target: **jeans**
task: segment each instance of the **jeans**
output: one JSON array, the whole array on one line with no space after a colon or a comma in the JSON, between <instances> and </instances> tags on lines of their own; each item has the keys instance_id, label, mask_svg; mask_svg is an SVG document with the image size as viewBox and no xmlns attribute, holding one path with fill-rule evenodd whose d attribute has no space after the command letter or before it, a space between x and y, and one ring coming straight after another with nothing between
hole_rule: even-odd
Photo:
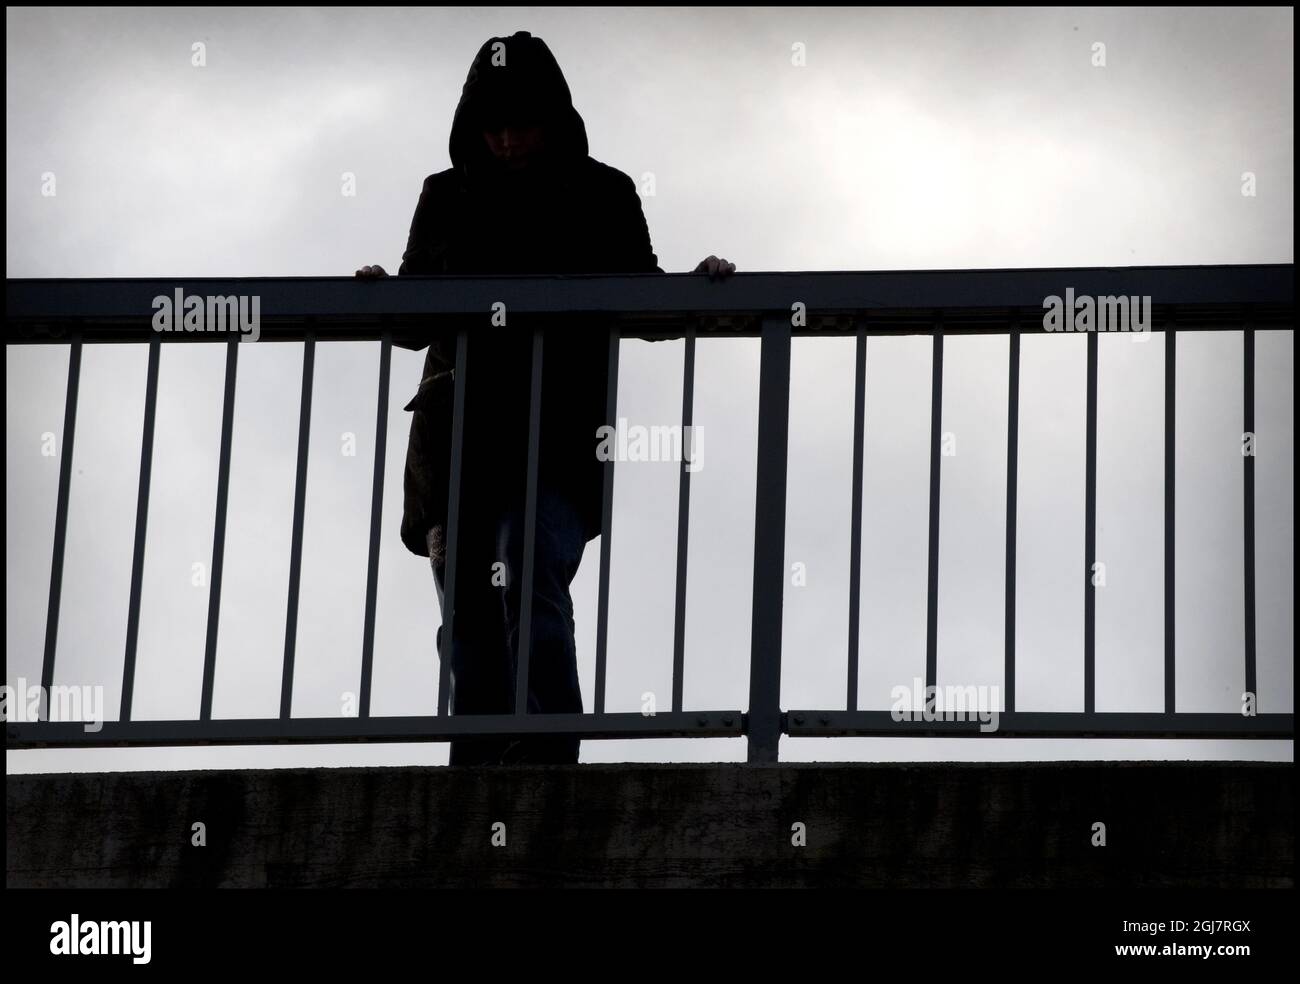
<instances>
[{"instance_id":1,"label":"jeans","mask_svg":"<svg viewBox=\"0 0 1300 984\"><path fill-rule=\"evenodd\" d=\"M522 505L502 506L464 501L458 548L454 632L449 649L451 687L449 704L452 715L514 713L523 579L524 521ZM577 671L572 600L569 591L587 541L580 514L571 496L544 484L538 488L531 642L527 699L528 713L581 713L583 709ZM473 738L452 740L449 765L532 763L577 764L580 739L560 736L535 736L522 739ZM448 619L444 601L445 563L434 563L433 568L443 623ZM437 641L441 655L443 629L439 627Z\"/></svg>"}]
</instances>

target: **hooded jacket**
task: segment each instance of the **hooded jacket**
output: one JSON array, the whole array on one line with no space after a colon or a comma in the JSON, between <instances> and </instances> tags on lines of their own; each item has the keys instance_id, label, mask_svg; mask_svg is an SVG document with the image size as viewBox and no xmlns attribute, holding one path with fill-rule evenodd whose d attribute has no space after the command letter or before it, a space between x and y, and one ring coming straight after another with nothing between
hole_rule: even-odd
<instances>
[{"instance_id":1,"label":"hooded jacket","mask_svg":"<svg viewBox=\"0 0 1300 984\"><path fill-rule=\"evenodd\" d=\"M399 275L552 274L660 272L634 181L624 173L590 158L585 128L557 62L542 40L522 32L486 41L472 62L452 124L448 149L453 167L427 177L414 214ZM532 341L528 329L491 326L487 313L469 326L462 497L462 508L522 504L526 470ZM604 423L609 336L594 325L560 326L545 333L539 471L541 479L569 493L579 505L588 540L599 534L603 471L596 454L596 429ZM456 338L455 330L432 332L419 390L405 408L413 414L404 477L403 544L417 554L441 562L447 509ZM496 169L482 133L486 125L514 122L540 122L545 146L541 159L518 172Z\"/></svg>"}]
</instances>

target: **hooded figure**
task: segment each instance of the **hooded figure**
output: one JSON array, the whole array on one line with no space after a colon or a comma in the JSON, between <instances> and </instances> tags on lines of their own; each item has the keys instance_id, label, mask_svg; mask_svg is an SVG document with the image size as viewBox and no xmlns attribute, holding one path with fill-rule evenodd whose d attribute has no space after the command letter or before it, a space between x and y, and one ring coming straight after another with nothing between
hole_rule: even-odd
<instances>
[{"instance_id":1,"label":"hooded figure","mask_svg":"<svg viewBox=\"0 0 1300 984\"><path fill-rule=\"evenodd\" d=\"M590 158L585 128L557 62L542 40L522 31L508 38L492 38L481 47L470 68L448 139L452 167L427 177L416 209L399 274L553 274L660 272L634 182L626 174ZM469 328L462 503L472 509L522 501L526 475L532 333L517 326L491 327L486 313ZM608 336L589 325L559 326L545 332L539 475L542 483L565 494L579 507L586 541L600 534L602 463L596 458L597 430L605 421ZM419 390L406 408L413 413L405 472L402 541L412 552L441 564L445 534L454 382L455 332L450 330L431 338ZM483 134L505 125L540 125L544 143L539 154L520 170L504 169L494 158Z\"/></svg>"}]
</instances>

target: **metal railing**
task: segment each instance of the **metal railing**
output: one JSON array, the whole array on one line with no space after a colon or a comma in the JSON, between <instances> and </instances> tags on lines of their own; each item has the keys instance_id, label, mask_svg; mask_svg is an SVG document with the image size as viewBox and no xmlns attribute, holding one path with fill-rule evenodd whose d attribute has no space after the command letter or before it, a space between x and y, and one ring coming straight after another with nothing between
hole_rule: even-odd
<instances>
[{"instance_id":1,"label":"metal railing","mask_svg":"<svg viewBox=\"0 0 1300 984\"><path fill-rule=\"evenodd\" d=\"M850 735L1045 737L1293 737L1293 714L1186 713L1175 710L1174 426L1177 337L1183 332L1229 330L1244 333L1243 431L1254 431L1254 333L1258 328L1293 328L1293 268L1289 265L1251 266L740 274L716 284L699 275L398 278L364 284L349 278L133 280L8 280L6 303L6 344L67 344L70 351L41 686L46 695L54 683L66 527L82 346L95 343L148 342L148 369L120 717L92 733L72 721L7 722L7 747L440 740L487 735L572 734L586 739L678 736L747 737L749 762L776 762L780 736ZM458 716L447 714L448 660L443 658L437 715L382 718L370 712L391 348L427 345L431 327L456 329L458 379L465 379L468 324L488 316L497 302L506 304L513 325L532 332L534 366L525 521L527 558L535 525L540 365L547 330L603 332L609 336L608 421L614 422L620 338L684 338L683 426L692 422L695 340L701 332L761 338L749 694L747 709L685 710L682 697L685 591L690 471L680 469L672 710L653 714L608 712L605 702L614 465L606 463L599 579L594 712L579 714L520 713ZM1020 339L1043 331L1043 299L1067 289L1095 297L1150 296L1165 346L1164 708L1154 713L1106 713L1095 709L1095 586L1098 333L1088 332L1084 552L1080 599L1084 607L1084 711L1030 712L1016 707L1016 540ZM985 731L973 715L951 720L896 720L892 712L857 709L866 345L868 335L927 334L933 339L925 685L936 686L943 358L945 336L990 333L1009 335L1005 593L1005 702L996 731ZM212 712L239 333L152 331L153 299L180 290L193 297L259 296L262 340L304 342L298 447L280 711L274 719L213 719ZM200 711L198 720L131 720L161 343L225 342L226 361L215 523ZM315 345L341 339L381 343L359 711L356 718L296 718L291 715ZM781 709L780 684L791 341L795 334L856 336L847 696L843 709ZM1256 691L1254 457L1243 454L1245 574L1244 689ZM454 619L460 459L463 451L464 387L458 385L453 420L446 609ZM518 694L526 693L530 659L525 641L519 658ZM526 562L521 597L531 599L531 568ZM803 304L807 321L796 324L790 311Z\"/></svg>"}]
</instances>

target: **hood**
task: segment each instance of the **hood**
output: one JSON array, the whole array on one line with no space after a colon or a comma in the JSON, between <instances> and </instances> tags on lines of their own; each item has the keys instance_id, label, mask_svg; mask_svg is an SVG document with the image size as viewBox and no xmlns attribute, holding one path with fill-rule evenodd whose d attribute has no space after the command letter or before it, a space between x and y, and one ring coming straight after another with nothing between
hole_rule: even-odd
<instances>
[{"instance_id":1,"label":"hood","mask_svg":"<svg viewBox=\"0 0 1300 984\"><path fill-rule=\"evenodd\" d=\"M490 156L481 134L485 117L524 116L540 121L546 129L547 157L554 165L583 160L589 154L584 122L573 106L570 91L559 65L544 41L523 30L508 37L493 37L483 44L471 64L453 120L449 143L450 158L456 170L469 177L481 173Z\"/></svg>"}]
</instances>

